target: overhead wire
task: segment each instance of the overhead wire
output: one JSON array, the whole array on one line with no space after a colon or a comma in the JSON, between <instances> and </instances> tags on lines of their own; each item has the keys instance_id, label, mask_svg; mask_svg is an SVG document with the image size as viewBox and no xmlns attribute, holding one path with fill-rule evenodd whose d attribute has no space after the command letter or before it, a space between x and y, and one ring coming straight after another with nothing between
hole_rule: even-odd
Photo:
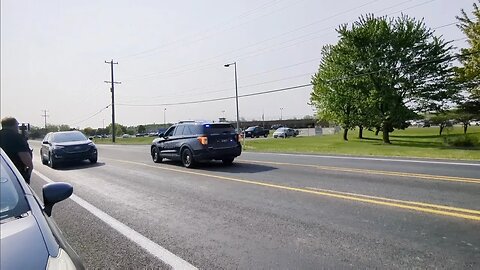
<instances>
[{"instance_id":1,"label":"overhead wire","mask_svg":"<svg viewBox=\"0 0 480 270\"><path fill-rule=\"evenodd\" d=\"M118 103L119 106L146 107L170 106L177 105L198 104L210 102L220 101L227 100L235 98L235 96L227 96L229 97L224 97L191 101L170 103L152 104L136 104ZM444 58L422 61L415 63L408 64L394 68L393 70L398 70L410 66L415 66L433 63L438 62L443 62L458 58L480 53L480 51L475 51L467 53L452 55ZM251 93L248 94L238 95L238 98L248 97L268 94L287 91L306 87L313 86L313 83L305 84L282 88ZM339 77L334 79L328 80L328 82L331 82L364 76L373 74L381 72L383 70L374 70L376 71L365 72L357 74Z\"/></svg>"},{"instance_id":2,"label":"overhead wire","mask_svg":"<svg viewBox=\"0 0 480 270\"><path fill-rule=\"evenodd\" d=\"M361 8L371 4L380 1L378 0L372 0L344 11L336 13L332 15L327 17L308 24L304 25L288 31L268 38L258 42L253 43L243 47L226 52L217 55L209 58L193 62L188 64L175 67L171 68L167 71L154 72L147 74L142 75L131 78L127 78L126 81L134 79L132 78L138 79L136 78L142 79L154 75L168 73L173 69L179 69L190 66L200 63L206 62L229 54L233 52L239 51L248 48L253 47L266 42L273 40L309 27L317 24L331 19L357 10ZM213 65L212 63L208 65ZM405 2L412 1L410 0Z\"/></svg>"},{"instance_id":3,"label":"overhead wire","mask_svg":"<svg viewBox=\"0 0 480 270\"><path fill-rule=\"evenodd\" d=\"M84 119L73 123L72 122L71 126L74 126L84 122L91 119L99 114L110 107L111 105L112 104L108 104L108 105L104 107L98 111Z\"/></svg>"},{"instance_id":4,"label":"overhead wire","mask_svg":"<svg viewBox=\"0 0 480 270\"><path fill-rule=\"evenodd\" d=\"M308 27L335 17L342 15L378 1L379 0L371 1L347 10L302 26L289 31L240 48L223 53L217 55L209 58L197 61L174 68L172 69L181 69L173 72L171 70L165 71L154 72L137 77L127 78L127 81L157 77L160 75L171 77L182 74L194 71L199 71L208 69L213 66L220 65L223 61L217 61L214 63L210 63L199 66L194 66L194 65L209 61L231 53L255 46L277 38ZM298 44L321 38L323 35L308 39L303 40L283 47L277 47L279 45L294 41L315 34L330 30L336 26L330 26L310 33L275 44L276 48L272 49L272 45L254 52L250 52L243 56L237 56L234 58L243 60L246 59L263 54L270 51L291 47ZM401 10L390 13L386 16L394 14L433 2L438 0L430 0L408 7ZM413 0L407 0L395 5L387 7L375 12L376 13L381 12L412 1ZM191 68L183 69L181 68L192 66ZM345 23L353 22L355 20L351 20Z\"/></svg>"},{"instance_id":5,"label":"overhead wire","mask_svg":"<svg viewBox=\"0 0 480 270\"><path fill-rule=\"evenodd\" d=\"M262 4L251 10L245 12L233 18L229 18L228 21L223 22L216 25L205 31L203 31L207 33L217 28L220 28L232 23L238 20L249 16L259 10L268 8L268 7L273 5L279 2L282 2L282 0L273 0ZM163 48L179 43L179 42L188 40L189 36L196 36L202 33L198 32L192 35L186 35L186 37L181 38L156 47L139 52L124 56L121 56L117 59L124 59L134 57L142 56L146 54L150 55L156 51ZM188 42L189 46L191 44L205 39L204 37ZM223 32L228 30L232 28L222 30L217 32Z\"/></svg>"}]
</instances>

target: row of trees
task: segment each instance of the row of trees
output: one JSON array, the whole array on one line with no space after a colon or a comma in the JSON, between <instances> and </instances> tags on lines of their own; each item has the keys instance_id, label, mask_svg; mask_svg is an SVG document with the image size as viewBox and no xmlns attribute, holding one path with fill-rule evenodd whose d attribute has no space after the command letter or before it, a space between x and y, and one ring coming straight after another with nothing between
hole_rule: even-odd
<instances>
[{"instance_id":1,"label":"row of trees","mask_svg":"<svg viewBox=\"0 0 480 270\"><path fill-rule=\"evenodd\" d=\"M133 135L137 133L143 133L151 131L155 131L164 125L149 124L151 125L126 126L120 124L116 124L116 136L120 136L126 134ZM48 124L46 128L43 128L32 126L29 133L29 138L42 138L49 132L66 131L75 130L77 129L64 124L60 125ZM110 123L107 127L94 129L96 128L87 127L81 130L86 136L91 136L107 134L112 134L112 126Z\"/></svg>"},{"instance_id":2,"label":"row of trees","mask_svg":"<svg viewBox=\"0 0 480 270\"><path fill-rule=\"evenodd\" d=\"M459 27L466 35L471 48L463 49L459 55L454 55L451 43L435 35L434 31L426 27L425 22L403 15L397 18L377 17L373 15L364 16L350 26L342 25L337 30L340 38L337 44L324 46L322 50L322 58L318 71L312 78L313 90L311 94L311 102L317 109L317 118L336 122L344 128L343 140L348 140L348 131L358 127L360 138L364 128L382 130L384 143L390 143L389 134L395 129L403 129L407 127L407 120L418 119L421 111L444 115L454 107L457 114L468 114L468 120L480 116L480 97L479 93L480 71L480 14L478 5L474 4L474 19L470 19L462 9L462 16L458 17ZM460 60L462 67L452 65L456 59Z\"/></svg>"}]
</instances>

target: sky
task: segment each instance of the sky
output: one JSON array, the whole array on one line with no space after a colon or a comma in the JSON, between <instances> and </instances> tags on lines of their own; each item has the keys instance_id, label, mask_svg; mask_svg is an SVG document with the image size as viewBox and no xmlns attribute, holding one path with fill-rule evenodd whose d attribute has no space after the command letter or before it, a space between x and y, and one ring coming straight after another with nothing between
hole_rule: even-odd
<instances>
[{"instance_id":1,"label":"sky","mask_svg":"<svg viewBox=\"0 0 480 270\"><path fill-rule=\"evenodd\" d=\"M322 46L336 43L338 39L335 29L341 24L354 22L359 16L369 13L394 17L402 13L425 21L426 25L458 48L467 46L464 36L454 24L462 8L471 14L474 0L246 0L239 1L207 0L160 1L152 0L100 0L94 1L52 0L1 0L1 56L0 111L1 117L12 116L23 122L38 126L44 126L43 109L47 111L47 124L67 124L79 128L89 127L98 128L111 123L111 100L110 85L103 81L111 81L110 66L104 62L114 60L114 80L122 83L115 85L115 106L116 122L128 126L153 123L174 122L182 120L218 120L221 116L233 121L236 117L235 99L193 104L177 104L235 96L234 66L227 68L223 64L237 62L238 94L242 95L308 84L312 76L318 69ZM314 114L314 108L308 105L312 86L268 94L239 98L240 117L249 120L266 120L298 118Z\"/></svg>"}]
</instances>

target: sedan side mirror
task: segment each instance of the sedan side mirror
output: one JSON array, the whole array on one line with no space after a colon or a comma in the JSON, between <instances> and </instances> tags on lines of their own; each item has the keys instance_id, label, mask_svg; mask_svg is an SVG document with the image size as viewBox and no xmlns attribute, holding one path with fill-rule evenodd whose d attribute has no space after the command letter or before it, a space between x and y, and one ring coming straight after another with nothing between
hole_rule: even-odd
<instances>
[{"instance_id":1,"label":"sedan side mirror","mask_svg":"<svg viewBox=\"0 0 480 270\"><path fill-rule=\"evenodd\" d=\"M54 204L55 204L68 198L73 194L73 188L70 184L62 182L54 182L56 183L51 183L44 185L42 189L44 205L45 205L44 210L47 215L51 216L52 211Z\"/></svg>"},{"instance_id":2,"label":"sedan side mirror","mask_svg":"<svg viewBox=\"0 0 480 270\"><path fill-rule=\"evenodd\" d=\"M160 137L164 137L165 134L164 133L160 133L159 136Z\"/></svg>"},{"instance_id":3,"label":"sedan side mirror","mask_svg":"<svg viewBox=\"0 0 480 270\"><path fill-rule=\"evenodd\" d=\"M47 145L50 143L47 141L43 141L42 144Z\"/></svg>"}]
</instances>

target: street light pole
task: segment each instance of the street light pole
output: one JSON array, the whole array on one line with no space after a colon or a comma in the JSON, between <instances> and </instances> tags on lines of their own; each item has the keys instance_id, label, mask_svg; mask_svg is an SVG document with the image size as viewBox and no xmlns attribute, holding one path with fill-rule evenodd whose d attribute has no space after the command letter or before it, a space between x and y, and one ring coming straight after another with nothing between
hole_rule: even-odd
<instances>
[{"instance_id":1,"label":"street light pole","mask_svg":"<svg viewBox=\"0 0 480 270\"><path fill-rule=\"evenodd\" d=\"M166 128L166 108L164 108L164 128Z\"/></svg>"},{"instance_id":2,"label":"street light pole","mask_svg":"<svg viewBox=\"0 0 480 270\"><path fill-rule=\"evenodd\" d=\"M228 67L231 65L234 65L235 81L235 88L236 106L236 116L237 128L237 132L240 133L240 127L239 114L238 97L238 91L237 74L237 69L236 62L232 62L234 63L226 64L223 66Z\"/></svg>"}]
</instances>

